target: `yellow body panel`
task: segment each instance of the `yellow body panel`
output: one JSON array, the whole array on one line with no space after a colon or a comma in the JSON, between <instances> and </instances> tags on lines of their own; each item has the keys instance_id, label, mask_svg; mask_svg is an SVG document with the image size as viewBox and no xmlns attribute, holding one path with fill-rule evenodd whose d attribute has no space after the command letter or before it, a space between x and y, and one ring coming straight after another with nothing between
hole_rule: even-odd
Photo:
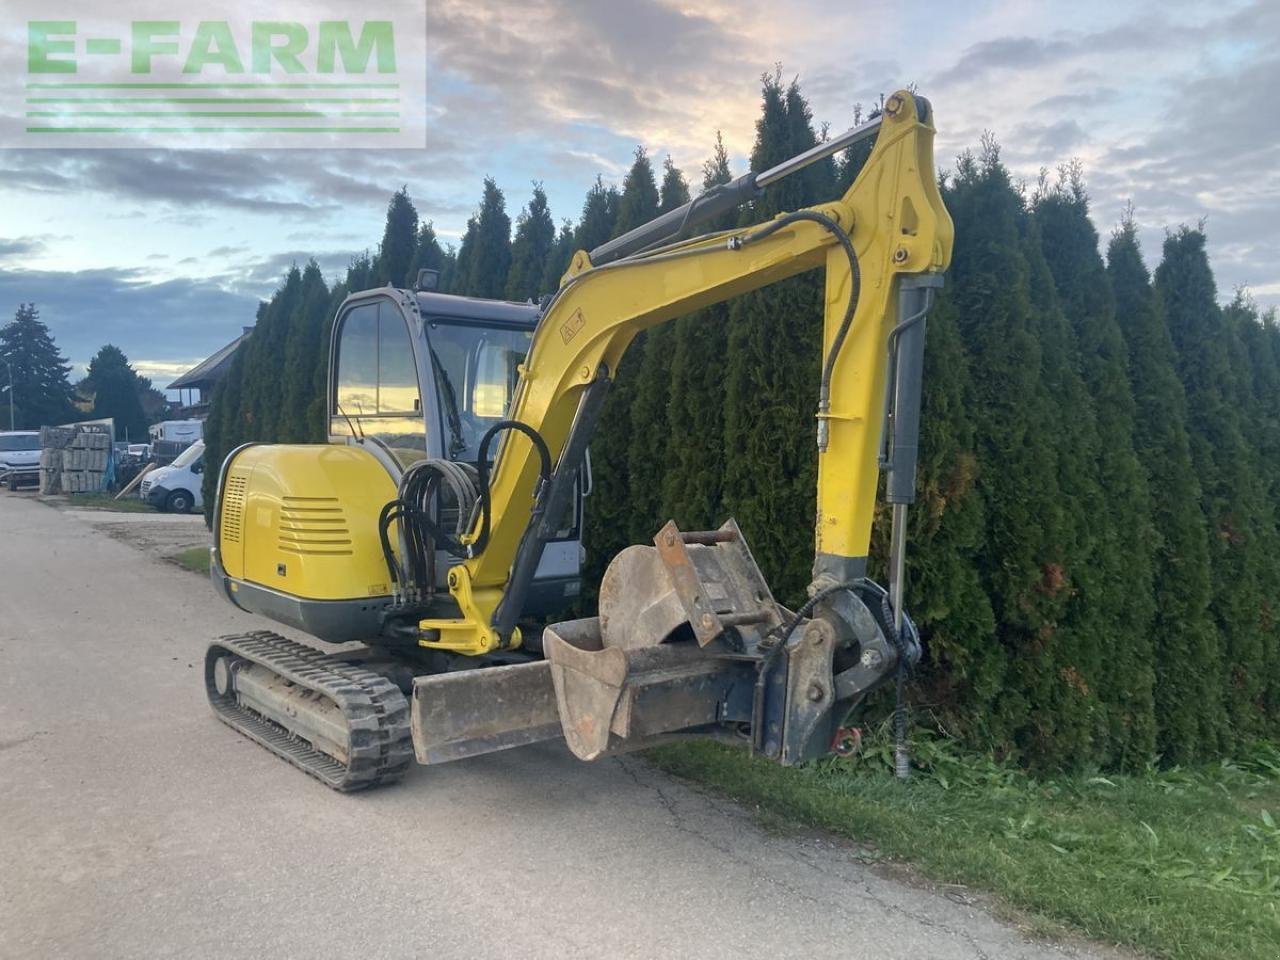
<instances>
[{"instance_id":1,"label":"yellow body panel","mask_svg":"<svg viewBox=\"0 0 1280 960\"><path fill-rule=\"evenodd\" d=\"M853 323L835 366L831 387L829 446L819 457L817 552L834 557L866 557L875 506L879 438L884 409L888 336L896 320L897 276L943 272L950 262L954 230L938 190L933 163L933 125L910 92L900 91L888 99L875 145L859 177L842 198L811 208L837 222L851 237L861 273L861 290ZM852 290L850 264L832 234L815 222L799 221L751 244L735 246L726 234L686 243L664 255L593 266L586 251L576 253L557 297L542 319L508 415L538 430L555 460L563 448L584 390L603 366L612 378L628 345L642 330L811 269L826 266L826 317L822 353L830 351ZM527 525L539 460L529 439L514 432L505 438L491 478L492 528L486 550L451 570L449 587L463 614L458 620L422 620L422 629L439 633L442 647L480 655L504 643L490 625ZM760 229L750 226L732 233L737 240Z\"/></svg>"},{"instance_id":2,"label":"yellow body panel","mask_svg":"<svg viewBox=\"0 0 1280 960\"><path fill-rule=\"evenodd\" d=\"M218 543L223 569L231 577L307 600L355 600L391 594L387 565L381 550L377 524L380 511L397 493L389 471L368 452L350 445L252 445L235 454L226 469L220 504Z\"/></svg>"}]
</instances>

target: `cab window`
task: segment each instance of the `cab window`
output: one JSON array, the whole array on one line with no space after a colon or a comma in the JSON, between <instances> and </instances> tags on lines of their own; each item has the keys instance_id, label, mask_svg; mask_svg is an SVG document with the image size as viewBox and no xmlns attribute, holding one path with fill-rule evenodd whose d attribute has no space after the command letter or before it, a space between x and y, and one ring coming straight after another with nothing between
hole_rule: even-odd
<instances>
[{"instance_id":1,"label":"cab window","mask_svg":"<svg viewBox=\"0 0 1280 960\"><path fill-rule=\"evenodd\" d=\"M406 322L395 306L384 302L358 305L341 318L337 345L334 399L330 430L332 436L355 436L374 440L387 449L403 466L426 455L426 440L421 408L421 396L412 342Z\"/></svg>"}]
</instances>

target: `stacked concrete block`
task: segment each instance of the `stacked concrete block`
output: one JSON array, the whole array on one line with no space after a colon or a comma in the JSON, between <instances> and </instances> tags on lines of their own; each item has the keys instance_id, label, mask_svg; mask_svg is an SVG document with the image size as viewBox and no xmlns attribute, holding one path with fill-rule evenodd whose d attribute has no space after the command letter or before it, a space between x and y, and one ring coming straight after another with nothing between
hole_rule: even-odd
<instances>
[{"instance_id":1,"label":"stacked concrete block","mask_svg":"<svg viewBox=\"0 0 1280 960\"><path fill-rule=\"evenodd\" d=\"M109 466L111 435L101 424L86 424L64 427L47 427L41 429L41 494L97 492L104 489L106 472Z\"/></svg>"}]
</instances>

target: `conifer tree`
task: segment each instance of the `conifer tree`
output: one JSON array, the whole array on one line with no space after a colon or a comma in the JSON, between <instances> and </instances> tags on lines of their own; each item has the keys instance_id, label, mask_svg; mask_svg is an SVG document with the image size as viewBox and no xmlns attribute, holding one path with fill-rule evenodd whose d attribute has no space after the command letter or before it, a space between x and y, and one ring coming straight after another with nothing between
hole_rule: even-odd
<instances>
[{"instance_id":1,"label":"conifer tree","mask_svg":"<svg viewBox=\"0 0 1280 960\"><path fill-rule=\"evenodd\" d=\"M667 419L673 443L663 481L661 514L675 519L685 529L712 529L722 522L721 490L724 459L724 374L728 304L718 304L673 322ZM703 192L732 179L728 155L719 131L711 158L703 164ZM735 219L731 215L705 227L713 231L732 227Z\"/></svg>"},{"instance_id":2,"label":"conifer tree","mask_svg":"<svg viewBox=\"0 0 1280 960\"><path fill-rule=\"evenodd\" d=\"M664 174L660 189L660 199L658 209L659 214L668 212L681 206L690 200L689 188L682 172L675 165L669 154L664 160Z\"/></svg>"},{"instance_id":3,"label":"conifer tree","mask_svg":"<svg viewBox=\"0 0 1280 960\"><path fill-rule=\"evenodd\" d=\"M601 177L597 176L596 181L589 190L585 199L579 223L576 229L574 245L579 250L591 251L615 235L615 227L621 197L617 189L611 186L606 187Z\"/></svg>"},{"instance_id":4,"label":"conifer tree","mask_svg":"<svg viewBox=\"0 0 1280 960\"><path fill-rule=\"evenodd\" d=\"M464 246L471 240L464 272L460 270L460 293L469 296L491 299L501 299L505 291L511 262L511 221L505 210L505 197L492 178L485 178L481 206L475 218L475 231L464 240Z\"/></svg>"},{"instance_id":5,"label":"conifer tree","mask_svg":"<svg viewBox=\"0 0 1280 960\"><path fill-rule=\"evenodd\" d=\"M1154 607L1151 559L1153 544L1150 495L1134 446L1134 401L1129 381L1127 348L1116 319L1115 304L1098 247L1098 236L1088 216L1088 201L1078 163L1061 169L1057 185L1041 188L1033 207L1043 252L1063 311L1072 324L1082 360L1081 371L1096 413L1097 444L1095 468L1100 486L1097 504L1081 503L1077 523L1093 527L1094 535L1085 568L1074 578L1080 586L1072 609L1076 625L1091 632L1085 661L1079 667L1087 684L1095 688L1106 721L1093 754L1111 761L1145 763L1155 750L1154 663L1151 629ZM1071 409L1067 415L1078 420L1078 411Z\"/></svg>"},{"instance_id":6,"label":"conifer tree","mask_svg":"<svg viewBox=\"0 0 1280 960\"><path fill-rule=\"evenodd\" d=\"M630 539L634 542L648 542L668 517L663 510L663 487L669 473L671 448L681 442L670 430L667 418L671 389L671 370L675 332L671 324L665 324L646 332L631 349L637 353L634 390L630 408L631 425L627 455L629 481L634 495L639 497L632 502L634 519ZM668 155L665 161L657 213L667 212L689 202L689 190L682 174Z\"/></svg>"},{"instance_id":7,"label":"conifer tree","mask_svg":"<svg viewBox=\"0 0 1280 960\"><path fill-rule=\"evenodd\" d=\"M568 269L575 251L573 224L566 220L563 223L554 243L548 253L540 287L543 295L554 293L559 287L562 277Z\"/></svg>"},{"instance_id":8,"label":"conifer tree","mask_svg":"<svg viewBox=\"0 0 1280 960\"><path fill-rule=\"evenodd\" d=\"M1205 236L1201 230L1184 227L1166 237L1162 261L1156 272L1156 286L1162 298L1188 405L1188 425L1193 463L1202 483L1202 502L1209 530L1210 567L1213 583L1210 610L1223 641L1219 666L1227 715L1236 735L1257 735L1261 732L1258 706L1266 692L1265 672L1249 665L1264 663L1268 613L1261 572L1265 562L1265 498L1257 472L1258 462L1245 436L1243 414L1239 400L1244 389L1230 360L1238 349L1216 298L1216 288L1205 251Z\"/></svg>"},{"instance_id":9,"label":"conifer tree","mask_svg":"<svg viewBox=\"0 0 1280 960\"><path fill-rule=\"evenodd\" d=\"M617 209L617 216L613 225L612 237L617 237L649 221L657 215L660 199L652 165L643 146L637 146L633 163L625 178Z\"/></svg>"},{"instance_id":10,"label":"conifer tree","mask_svg":"<svg viewBox=\"0 0 1280 960\"><path fill-rule=\"evenodd\" d=\"M282 415L277 431L277 441L290 443L319 442L325 438L325 433L316 431L311 409L315 396L315 369L327 364L329 352L327 339L324 335L331 308L331 294L315 261L311 259L303 270L297 302L288 318L284 349L284 365L281 401Z\"/></svg>"},{"instance_id":11,"label":"conifer tree","mask_svg":"<svg viewBox=\"0 0 1280 960\"><path fill-rule=\"evenodd\" d=\"M1023 229L1025 210L991 142L980 157L961 155L946 203L964 242L955 245L946 298L954 308L971 371L967 403L976 441L976 477L987 527L977 562L983 590L990 599L996 627L993 640L964 651L966 675L972 679L966 709L982 739L998 749L1026 757L1047 757L1044 746L1052 740L1040 687L1055 669L1056 633L1069 602L1067 572L1056 534L1064 497L1059 488L1056 438L1045 425L1053 422L1052 401L1043 375L1041 347Z\"/></svg>"},{"instance_id":12,"label":"conifer tree","mask_svg":"<svg viewBox=\"0 0 1280 960\"><path fill-rule=\"evenodd\" d=\"M12 390L5 389L4 419L2 429L8 429L10 417L9 403L13 405L13 422L18 429L36 429L42 426L65 423L75 418L71 387L68 379L71 368L56 346L34 303L19 304L12 322L0 329L0 358L9 364L0 375L0 387L8 388L12 379Z\"/></svg>"},{"instance_id":13,"label":"conifer tree","mask_svg":"<svg viewBox=\"0 0 1280 960\"><path fill-rule=\"evenodd\" d=\"M148 421L142 407L141 396L144 386L122 350L114 345L106 343L91 360L82 386L94 395L93 418L98 419L114 418L115 439L139 441L147 436Z\"/></svg>"},{"instance_id":14,"label":"conifer tree","mask_svg":"<svg viewBox=\"0 0 1280 960\"><path fill-rule=\"evenodd\" d=\"M414 257L404 282L411 288L417 281L418 272L422 269L432 269L439 273L438 279L443 290L444 272L446 253L440 244L432 221L427 221L422 224L419 230Z\"/></svg>"},{"instance_id":15,"label":"conifer tree","mask_svg":"<svg viewBox=\"0 0 1280 960\"><path fill-rule=\"evenodd\" d=\"M408 196L406 187L401 187L389 201L383 237L379 247L375 267L376 285L402 286L410 282L409 272L417 250L419 221L417 211Z\"/></svg>"},{"instance_id":16,"label":"conifer tree","mask_svg":"<svg viewBox=\"0 0 1280 960\"><path fill-rule=\"evenodd\" d=\"M584 537L590 548L587 582L596 586L609 559L634 540L647 541L661 523L655 522L659 477L646 467L643 476L630 476L632 429L643 424L635 418L636 384L644 342L643 335L632 342L619 365L603 409L591 448L596 491L587 509ZM615 237L654 218L660 199L652 167L642 146L637 148L632 166L625 179L612 232ZM598 195L589 193L584 215Z\"/></svg>"},{"instance_id":17,"label":"conifer tree","mask_svg":"<svg viewBox=\"0 0 1280 960\"><path fill-rule=\"evenodd\" d=\"M443 292L465 295L475 255L478 231L478 218L474 215L468 218L467 225L459 246L453 270L446 284L443 277L441 287Z\"/></svg>"},{"instance_id":18,"label":"conifer tree","mask_svg":"<svg viewBox=\"0 0 1280 960\"><path fill-rule=\"evenodd\" d=\"M281 404L280 358L285 355L289 329L289 320L301 299L302 274L295 264L287 273L283 283L261 310L253 335L244 346L245 366L239 417L249 434L245 439L274 441L279 437L285 414Z\"/></svg>"},{"instance_id":19,"label":"conifer tree","mask_svg":"<svg viewBox=\"0 0 1280 960\"><path fill-rule=\"evenodd\" d=\"M555 226L549 211L546 193L540 183L535 183L532 198L517 219L514 241L511 246L511 258L505 293L506 299L517 301L537 301L542 290L543 276L556 236Z\"/></svg>"},{"instance_id":20,"label":"conifer tree","mask_svg":"<svg viewBox=\"0 0 1280 960\"><path fill-rule=\"evenodd\" d=\"M737 298L730 304L725 369L726 391L724 422L724 498L728 513L737 519L777 597L796 604L811 577L812 542L793 533L810 525L815 510L816 464L814 416L818 387L823 309L823 281L820 274L809 273ZM808 106L794 83L784 89L778 74L763 77L763 106L751 159L752 170L764 170L817 144ZM746 222L763 222L781 211L798 209L831 197L835 165L829 159L771 185L744 216Z\"/></svg>"}]
</instances>

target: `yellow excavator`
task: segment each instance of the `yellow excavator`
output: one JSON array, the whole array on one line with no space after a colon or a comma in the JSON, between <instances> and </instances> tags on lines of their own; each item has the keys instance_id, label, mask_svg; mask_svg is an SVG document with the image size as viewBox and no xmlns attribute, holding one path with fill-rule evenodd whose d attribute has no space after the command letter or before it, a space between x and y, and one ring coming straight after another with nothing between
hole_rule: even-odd
<instances>
[{"instance_id":1,"label":"yellow excavator","mask_svg":"<svg viewBox=\"0 0 1280 960\"><path fill-rule=\"evenodd\" d=\"M335 648L323 650L264 631L220 638L208 649L204 676L212 709L228 724L339 791L396 781L413 761L431 764L557 738L584 761L689 736L720 738L787 765L851 748L847 716L873 689L902 674L921 652L902 598L907 505L913 501L926 315L950 259L954 232L935 181L932 108L924 98L902 90L886 100L881 115L770 169L745 175L591 251L577 252L557 291L540 306L445 296L425 270L412 291L385 287L351 295L334 320L330 360L328 445L244 445L227 456L218 482L211 569L216 588L238 607L291 626ZM582 499L590 494L589 440L623 353L639 332L816 267L825 269L825 318L815 434L819 463L813 577L806 600L792 611L774 598L735 521L694 533L667 522L650 545L630 546L612 560L598 587L598 616L542 625L578 598ZM872 137L870 157L845 196L744 228L699 234L697 228L757 198L769 185ZM892 519L888 590L868 579L866 561L881 472Z\"/></svg>"}]
</instances>

